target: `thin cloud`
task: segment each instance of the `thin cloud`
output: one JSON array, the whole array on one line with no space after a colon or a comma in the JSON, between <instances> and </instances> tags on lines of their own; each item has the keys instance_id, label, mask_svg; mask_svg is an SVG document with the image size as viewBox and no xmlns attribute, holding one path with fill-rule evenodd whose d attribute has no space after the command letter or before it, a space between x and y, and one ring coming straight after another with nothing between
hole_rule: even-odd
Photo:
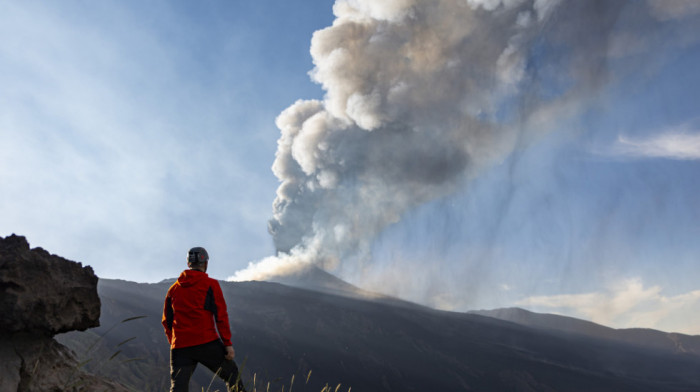
<instances>
[{"instance_id":1,"label":"thin cloud","mask_svg":"<svg viewBox=\"0 0 700 392\"><path fill-rule=\"evenodd\" d=\"M700 13L700 3L696 0L648 0L648 4L652 15L656 18L663 21L686 18L687 17Z\"/></svg>"},{"instance_id":2,"label":"thin cloud","mask_svg":"<svg viewBox=\"0 0 700 392\"><path fill-rule=\"evenodd\" d=\"M612 149L611 154L617 156L642 159L649 158L660 158L678 160L696 160L700 159L700 132L687 132L681 129L662 133L656 136L645 138L633 138L620 136Z\"/></svg>"},{"instance_id":3,"label":"thin cloud","mask_svg":"<svg viewBox=\"0 0 700 392\"><path fill-rule=\"evenodd\" d=\"M578 294L570 294L547 296L534 296L526 298L517 302L517 306L525 306L541 311L553 311L587 319L597 323L617 328L652 328L668 331L692 334L700 334L700 316L690 316L700 314L700 290L693 291L673 296L662 295L663 289L659 286L645 287L640 278L631 278L623 281L603 291ZM689 317L697 319L688 322Z\"/></svg>"}]
</instances>

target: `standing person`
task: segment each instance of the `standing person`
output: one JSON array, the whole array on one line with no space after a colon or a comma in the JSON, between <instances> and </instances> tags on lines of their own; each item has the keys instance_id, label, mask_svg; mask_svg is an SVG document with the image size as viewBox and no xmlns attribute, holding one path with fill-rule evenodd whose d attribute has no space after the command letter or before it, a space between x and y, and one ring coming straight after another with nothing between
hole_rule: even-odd
<instances>
[{"instance_id":1,"label":"standing person","mask_svg":"<svg viewBox=\"0 0 700 392\"><path fill-rule=\"evenodd\" d=\"M218 281L209 277L206 273L209 258L206 250L200 246L189 250L187 260L188 270L183 271L175 283L169 288L165 300L162 321L171 349L170 361L171 365L171 392L187 392L191 376L199 362L203 364L226 382L229 391L244 392L238 369L233 359L235 354L231 341L231 335L226 304Z\"/></svg>"}]
</instances>

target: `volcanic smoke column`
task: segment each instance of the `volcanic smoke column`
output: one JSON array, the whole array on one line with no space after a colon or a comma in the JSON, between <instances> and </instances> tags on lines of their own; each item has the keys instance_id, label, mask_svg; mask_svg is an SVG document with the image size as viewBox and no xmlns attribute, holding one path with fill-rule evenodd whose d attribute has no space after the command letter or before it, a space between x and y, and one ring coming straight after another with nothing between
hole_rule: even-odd
<instances>
[{"instance_id":1,"label":"volcanic smoke column","mask_svg":"<svg viewBox=\"0 0 700 392\"><path fill-rule=\"evenodd\" d=\"M567 1L564 8L555 0L338 0L333 8L336 19L332 26L313 34L311 52L315 67L310 75L327 91L324 100L297 101L277 117L277 125L281 131L273 171L281 182L273 205L274 214L268 225L279 253L235 274L233 280L260 279L286 273L302 265L314 264L324 268L352 270L367 259L372 239L411 208L455 191L480 169L499 160L526 141L548 130L554 120L571 112L578 101L602 82L604 75L607 33L623 2L607 0Z\"/></svg>"}]
</instances>

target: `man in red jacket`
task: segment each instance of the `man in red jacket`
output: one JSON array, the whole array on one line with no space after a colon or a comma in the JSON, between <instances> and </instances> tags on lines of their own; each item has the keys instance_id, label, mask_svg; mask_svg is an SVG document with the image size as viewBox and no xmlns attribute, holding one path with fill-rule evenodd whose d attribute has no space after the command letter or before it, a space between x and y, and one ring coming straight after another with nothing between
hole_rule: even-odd
<instances>
[{"instance_id":1,"label":"man in red jacket","mask_svg":"<svg viewBox=\"0 0 700 392\"><path fill-rule=\"evenodd\" d=\"M206 273L208 262L208 254L203 247L195 247L188 251L188 270L183 271L175 283L169 288L165 300L162 321L171 349L171 392L188 392L190 378L199 362L214 372L226 382L228 391L245 392L234 359L235 354L231 341L231 335L226 304L218 281L209 277Z\"/></svg>"}]
</instances>

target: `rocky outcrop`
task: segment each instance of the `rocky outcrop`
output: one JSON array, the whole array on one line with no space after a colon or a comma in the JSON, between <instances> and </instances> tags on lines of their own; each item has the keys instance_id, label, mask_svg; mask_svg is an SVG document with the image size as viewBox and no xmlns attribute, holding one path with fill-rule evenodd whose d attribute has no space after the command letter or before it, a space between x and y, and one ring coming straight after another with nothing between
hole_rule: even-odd
<instances>
[{"instance_id":1,"label":"rocky outcrop","mask_svg":"<svg viewBox=\"0 0 700 392\"><path fill-rule=\"evenodd\" d=\"M52 337L58 333L89 328L99 326L100 302L97 292L97 278L91 267L53 255L40 248L31 249L25 237L12 235L6 238L0 238L0 391L126 391L120 385L84 373L69 349L55 341Z\"/></svg>"},{"instance_id":2,"label":"rocky outcrop","mask_svg":"<svg viewBox=\"0 0 700 392\"><path fill-rule=\"evenodd\" d=\"M13 235L0 241L0 315L0 330L7 332L33 332L52 336L58 333L74 330L84 330L88 328L99 326L100 302L97 292L97 277L90 266L84 267L80 264L51 254L40 248L30 249L28 243L24 237Z\"/></svg>"}]
</instances>

